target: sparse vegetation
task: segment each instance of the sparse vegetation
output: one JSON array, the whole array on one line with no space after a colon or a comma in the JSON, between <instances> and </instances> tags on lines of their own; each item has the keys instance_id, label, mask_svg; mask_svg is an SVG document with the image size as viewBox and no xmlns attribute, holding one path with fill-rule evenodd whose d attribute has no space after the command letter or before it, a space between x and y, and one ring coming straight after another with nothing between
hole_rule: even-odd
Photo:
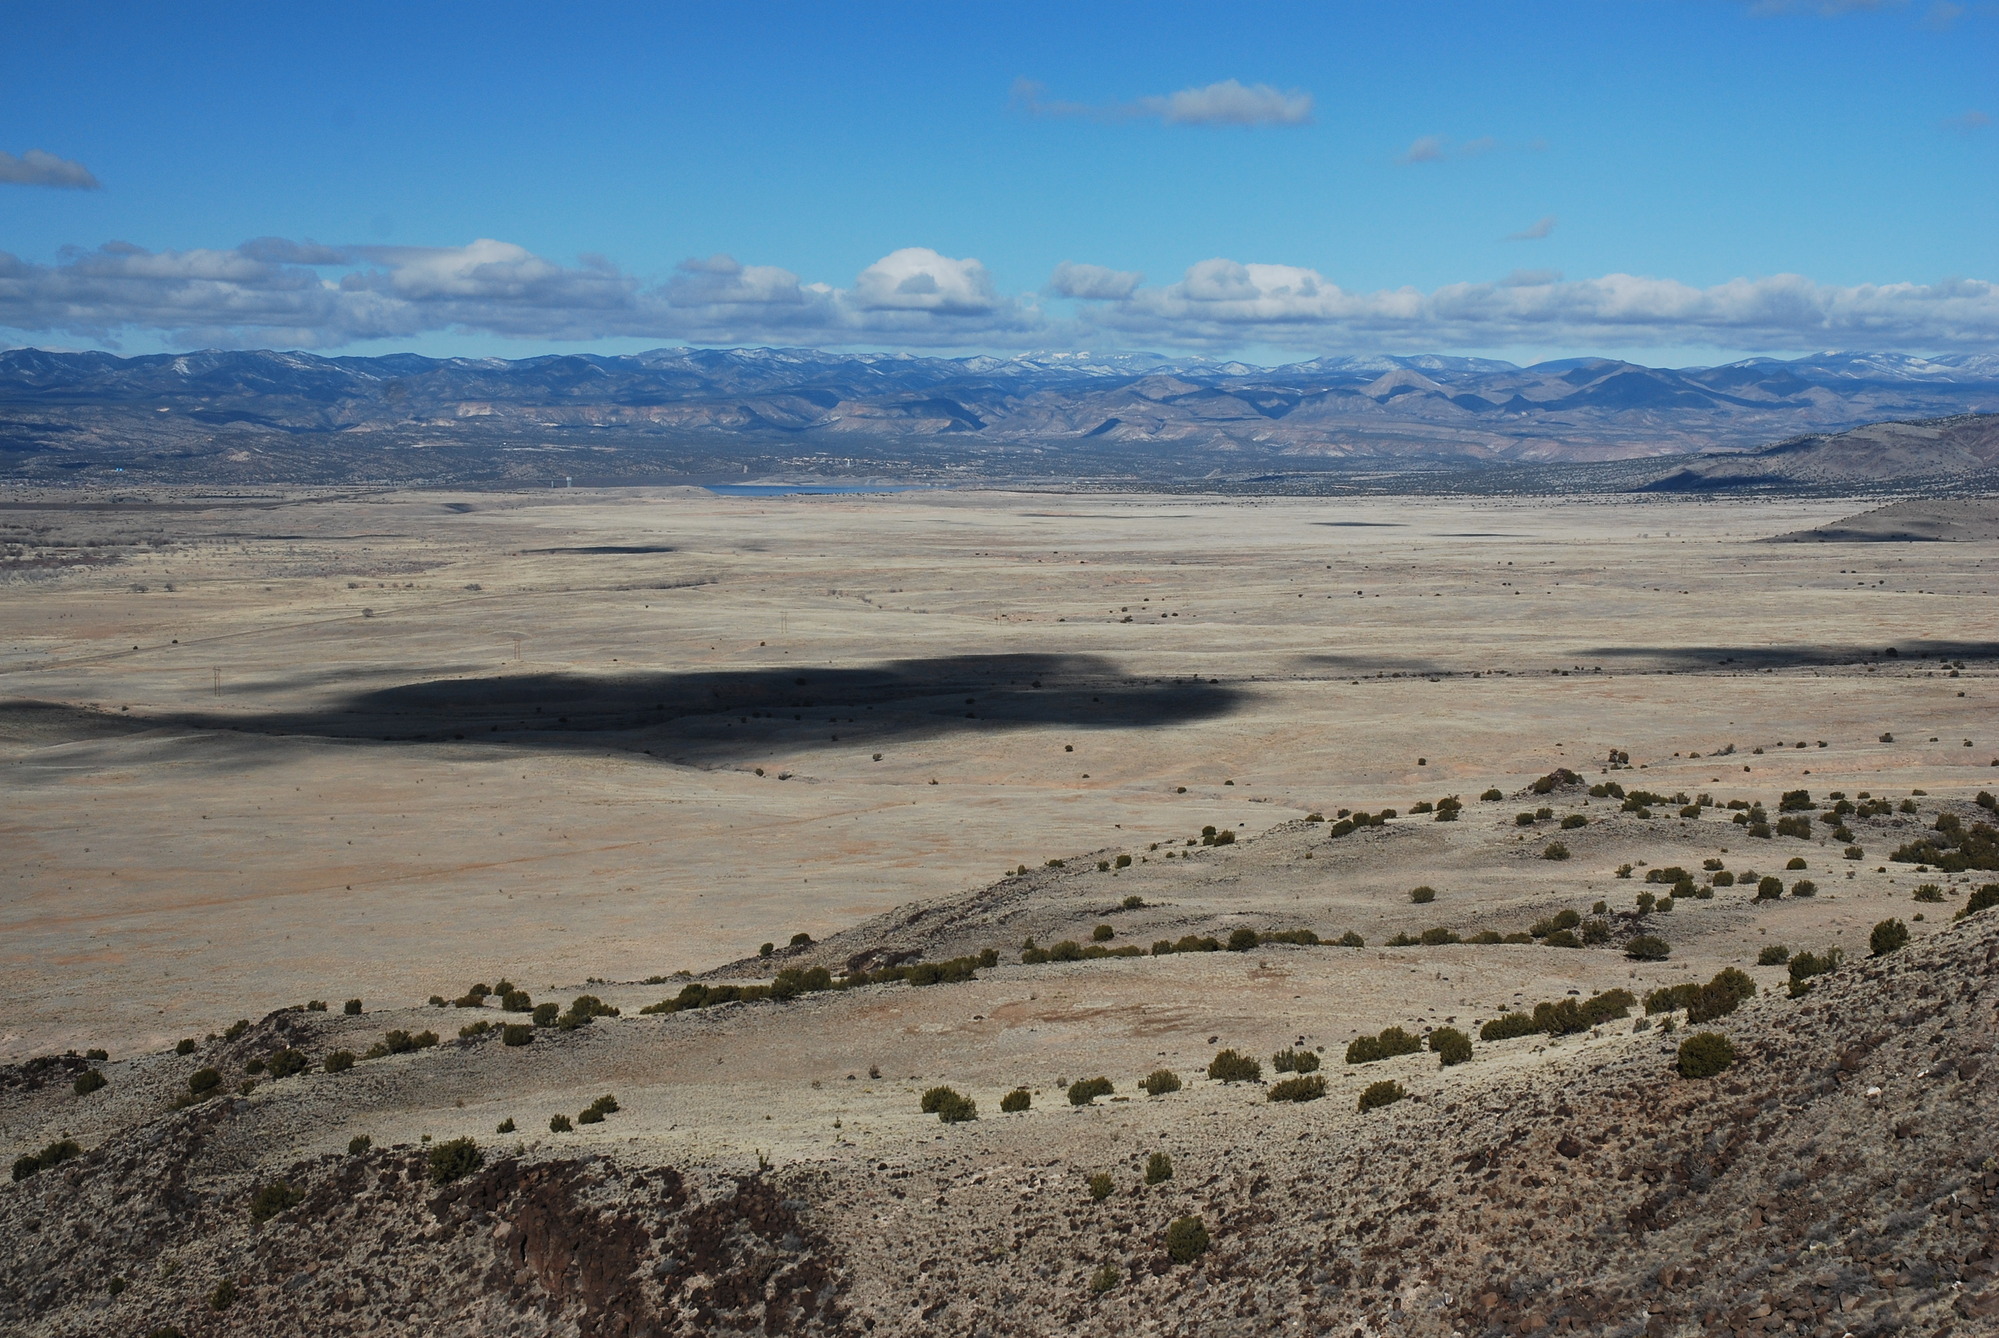
<instances>
[{"instance_id":1,"label":"sparse vegetation","mask_svg":"<svg viewBox=\"0 0 1999 1338\"><path fill-rule=\"evenodd\" d=\"M513 1117L508 1117L500 1122L496 1127L495 1132L499 1134L510 1134L516 1132L517 1127Z\"/></svg>"},{"instance_id":2,"label":"sparse vegetation","mask_svg":"<svg viewBox=\"0 0 1999 1338\"><path fill-rule=\"evenodd\" d=\"M1199 1216L1183 1216L1170 1223L1165 1234L1165 1244L1168 1256L1175 1263L1188 1264L1207 1251L1211 1240Z\"/></svg>"},{"instance_id":3,"label":"sparse vegetation","mask_svg":"<svg viewBox=\"0 0 1999 1338\"><path fill-rule=\"evenodd\" d=\"M1297 1076L1276 1082L1267 1089L1267 1099L1271 1101L1305 1102L1323 1097L1326 1091L1326 1079L1321 1075L1313 1074L1309 1076Z\"/></svg>"},{"instance_id":4,"label":"sparse vegetation","mask_svg":"<svg viewBox=\"0 0 1999 1338\"><path fill-rule=\"evenodd\" d=\"M1114 1085L1107 1077L1099 1076L1094 1078L1080 1080L1070 1085L1067 1092L1068 1101L1073 1106L1091 1105L1098 1096L1111 1096L1114 1091Z\"/></svg>"},{"instance_id":5,"label":"sparse vegetation","mask_svg":"<svg viewBox=\"0 0 1999 1338\"><path fill-rule=\"evenodd\" d=\"M578 1115L577 1122L583 1124L602 1123L606 1115L616 1112L621 1108L613 1095L605 1094L596 1099Z\"/></svg>"},{"instance_id":6,"label":"sparse vegetation","mask_svg":"<svg viewBox=\"0 0 1999 1338\"><path fill-rule=\"evenodd\" d=\"M1542 850L1542 858L1549 860L1567 860L1572 856L1568 847L1562 841L1552 841Z\"/></svg>"},{"instance_id":7,"label":"sparse vegetation","mask_svg":"<svg viewBox=\"0 0 1999 1338\"><path fill-rule=\"evenodd\" d=\"M88 1069L72 1083L73 1092L79 1096L88 1095L107 1086L109 1081L100 1070Z\"/></svg>"},{"instance_id":8,"label":"sparse vegetation","mask_svg":"<svg viewBox=\"0 0 1999 1338\"><path fill-rule=\"evenodd\" d=\"M1399 1026L1391 1026L1374 1036L1361 1036L1350 1042L1345 1055L1345 1062L1351 1065L1376 1061L1421 1052L1422 1042Z\"/></svg>"},{"instance_id":9,"label":"sparse vegetation","mask_svg":"<svg viewBox=\"0 0 1999 1338\"><path fill-rule=\"evenodd\" d=\"M1437 895L1435 889L1426 885L1413 888L1408 895L1411 903L1421 905L1433 903Z\"/></svg>"},{"instance_id":10,"label":"sparse vegetation","mask_svg":"<svg viewBox=\"0 0 1999 1338\"><path fill-rule=\"evenodd\" d=\"M503 1045L509 1047L517 1047L532 1044L534 1037L534 1027L530 1024L522 1024L508 1023L501 1026L501 1037Z\"/></svg>"},{"instance_id":11,"label":"sparse vegetation","mask_svg":"<svg viewBox=\"0 0 1999 1338\"><path fill-rule=\"evenodd\" d=\"M260 1224L281 1213L304 1202L306 1196L303 1190L296 1189L280 1180L256 1188L251 1196L249 1214L253 1223Z\"/></svg>"},{"instance_id":12,"label":"sparse vegetation","mask_svg":"<svg viewBox=\"0 0 1999 1338\"><path fill-rule=\"evenodd\" d=\"M1148 1159L1144 1174L1144 1183L1148 1185L1156 1185L1171 1179L1175 1173L1171 1157L1163 1151L1155 1151Z\"/></svg>"},{"instance_id":13,"label":"sparse vegetation","mask_svg":"<svg viewBox=\"0 0 1999 1338\"><path fill-rule=\"evenodd\" d=\"M1967 828L1955 814L1945 813L1935 818L1932 835L1906 843L1889 855L1890 861L1931 866L1946 874L1971 870L1999 870L1999 829L1985 822L1975 822ZM1913 802L1905 800L1902 807L1905 812L1914 812Z\"/></svg>"},{"instance_id":14,"label":"sparse vegetation","mask_svg":"<svg viewBox=\"0 0 1999 1338\"><path fill-rule=\"evenodd\" d=\"M1614 987L1583 1000L1572 997L1537 1004L1531 1012L1504 1013L1484 1024L1478 1033L1481 1040L1492 1042L1533 1034L1561 1035L1576 1034L1610 1021L1626 1017L1637 1001L1630 991Z\"/></svg>"},{"instance_id":15,"label":"sparse vegetation","mask_svg":"<svg viewBox=\"0 0 1999 1338\"><path fill-rule=\"evenodd\" d=\"M1283 1074L1293 1072L1302 1074L1314 1072L1320 1067L1321 1061L1317 1053L1308 1049L1304 1050L1288 1049L1272 1055L1272 1069Z\"/></svg>"},{"instance_id":16,"label":"sparse vegetation","mask_svg":"<svg viewBox=\"0 0 1999 1338\"><path fill-rule=\"evenodd\" d=\"M1142 1080L1139 1085L1149 1096L1160 1096L1181 1090L1183 1085L1181 1080L1175 1072L1165 1069L1156 1069Z\"/></svg>"},{"instance_id":17,"label":"sparse vegetation","mask_svg":"<svg viewBox=\"0 0 1999 1338\"><path fill-rule=\"evenodd\" d=\"M1971 895L1966 904L1954 918L1962 919L1970 915L1999 905L1999 883L1989 883L1983 885Z\"/></svg>"},{"instance_id":18,"label":"sparse vegetation","mask_svg":"<svg viewBox=\"0 0 1999 1338\"><path fill-rule=\"evenodd\" d=\"M1399 1082L1392 1080L1384 1080L1373 1083L1363 1090L1358 1099L1358 1110L1362 1113L1390 1105L1405 1098L1408 1094Z\"/></svg>"},{"instance_id":19,"label":"sparse vegetation","mask_svg":"<svg viewBox=\"0 0 1999 1338\"><path fill-rule=\"evenodd\" d=\"M1782 945L1771 944L1762 948L1756 961L1759 966L1765 966L1784 965L1789 961L1790 955L1788 948Z\"/></svg>"},{"instance_id":20,"label":"sparse vegetation","mask_svg":"<svg viewBox=\"0 0 1999 1338\"><path fill-rule=\"evenodd\" d=\"M1754 983L1742 970L1726 967L1705 984L1692 982L1650 991L1643 1002L1647 1015L1683 1009L1687 1011L1689 1023L1696 1024L1714 1020L1732 1013L1756 992Z\"/></svg>"},{"instance_id":21,"label":"sparse vegetation","mask_svg":"<svg viewBox=\"0 0 1999 1338\"><path fill-rule=\"evenodd\" d=\"M1114 1190L1114 1184L1111 1176L1105 1173L1095 1173L1088 1178L1087 1185L1090 1196L1094 1201L1100 1202L1110 1197Z\"/></svg>"},{"instance_id":22,"label":"sparse vegetation","mask_svg":"<svg viewBox=\"0 0 1999 1338\"><path fill-rule=\"evenodd\" d=\"M460 1137L433 1145L428 1152L427 1161L429 1177L433 1184L443 1185L475 1172L482 1166L485 1157L471 1137Z\"/></svg>"},{"instance_id":23,"label":"sparse vegetation","mask_svg":"<svg viewBox=\"0 0 1999 1338\"><path fill-rule=\"evenodd\" d=\"M1870 934L1870 954L1875 957L1882 957L1900 949L1908 943L1910 935L1906 925L1898 919L1890 918L1876 924Z\"/></svg>"},{"instance_id":24,"label":"sparse vegetation","mask_svg":"<svg viewBox=\"0 0 1999 1338\"><path fill-rule=\"evenodd\" d=\"M1447 1026L1434 1029L1427 1038L1430 1050L1438 1055L1440 1067L1454 1066L1469 1061L1473 1055L1473 1049L1470 1039L1460 1030Z\"/></svg>"},{"instance_id":25,"label":"sparse vegetation","mask_svg":"<svg viewBox=\"0 0 1999 1338\"><path fill-rule=\"evenodd\" d=\"M1528 931L1533 938L1544 938L1559 931L1573 929L1580 923L1581 917L1578 912L1565 908L1554 916L1535 922Z\"/></svg>"},{"instance_id":26,"label":"sparse vegetation","mask_svg":"<svg viewBox=\"0 0 1999 1338\"><path fill-rule=\"evenodd\" d=\"M439 1042L435 1032L427 1030L414 1034L402 1029L391 1029L385 1033L382 1041L375 1044L363 1057L371 1060L393 1055L412 1053L424 1049L435 1047Z\"/></svg>"},{"instance_id":27,"label":"sparse vegetation","mask_svg":"<svg viewBox=\"0 0 1999 1338\"><path fill-rule=\"evenodd\" d=\"M1813 989L1812 978L1831 972L1844 961L1843 951L1837 947L1830 947L1823 953L1802 952L1793 955L1788 962L1789 990L1792 997L1798 997Z\"/></svg>"},{"instance_id":28,"label":"sparse vegetation","mask_svg":"<svg viewBox=\"0 0 1999 1338\"><path fill-rule=\"evenodd\" d=\"M999 1107L1002 1113L1019 1113L1031 1109L1032 1097L1027 1088L1016 1088L1002 1097Z\"/></svg>"},{"instance_id":29,"label":"sparse vegetation","mask_svg":"<svg viewBox=\"0 0 1999 1338\"><path fill-rule=\"evenodd\" d=\"M605 1003L595 995L585 993L572 1000L567 1010L556 1019L557 1030L568 1031L591 1024L598 1017L617 1017L620 1010Z\"/></svg>"},{"instance_id":30,"label":"sparse vegetation","mask_svg":"<svg viewBox=\"0 0 1999 1338\"><path fill-rule=\"evenodd\" d=\"M1259 1062L1232 1049L1224 1049L1214 1056L1208 1069L1208 1077L1213 1080L1229 1083L1244 1081L1254 1082L1261 1081L1262 1070Z\"/></svg>"},{"instance_id":31,"label":"sparse vegetation","mask_svg":"<svg viewBox=\"0 0 1999 1338\"><path fill-rule=\"evenodd\" d=\"M1098 1268L1091 1278L1090 1287L1093 1294L1101 1295L1115 1289L1123 1279L1123 1275L1115 1265L1106 1262Z\"/></svg>"},{"instance_id":32,"label":"sparse vegetation","mask_svg":"<svg viewBox=\"0 0 1999 1338\"><path fill-rule=\"evenodd\" d=\"M372 1139L366 1135L356 1135L349 1140L347 1151L349 1156L363 1156L372 1149Z\"/></svg>"},{"instance_id":33,"label":"sparse vegetation","mask_svg":"<svg viewBox=\"0 0 1999 1338\"><path fill-rule=\"evenodd\" d=\"M323 1062L324 1071L330 1074L346 1072L353 1067L356 1060L355 1055L350 1051L342 1049L331 1052L326 1056Z\"/></svg>"},{"instance_id":34,"label":"sparse vegetation","mask_svg":"<svg viewBox=\"0 0 1999 1338\"><path fill-rule=\"evenodd\" d=\"M361 998L350 998L343 1004L343 1013L348 1016L359 1016L363 1010Z\"/></svg>"},{"instance_id":35,"label":"sparse vegetation","mask_svg":"<svg viewBox=\"0 0 1999 1338\"><path fill-rule=\"evenodd\" d=\"M558 1133L564 1133L572 1131L573 1125L569 1117L565 1114L558 1113L551 1117L548 1126L551 1132Z\"/></svg>"},{"instance_id":36,"label":"sparse vegetation","mask_svg":"<svg viewBox=\"0 0 1999 1338\"><path fill-rule=\"evenodd\" d=\"M1642 935L1633 938L1626 943L1625 952L1628 958L1639 961L1664 961L1670 956L1670 946L1664 939L1654 935Z\"/></svg>"},{"instance_id":37,"label":"sparse vegetation","mask_svg":"<svg viewBox=\"0 0 1999 1338\"><path fill-rule=\"evenodd\" d=\"M50 1169L82 1154L83 1149L73 1140L65 1138L45 1146L39 1153L22 1155L12 1163L12 1179L17 1182L27 1179L44 1170Z\"/></svg>"},{"instance_id":38,"label":"sparse vegetation","mask_svg":"<svg viewBox=\"0 0 1999 1338\"><path fill-rule=\"evenodd\" d=\"M1712 1032L1700 1032L1689 1036L1681 1042L1677 1054L1677 1066L1680 1076L1691 1079L1704 1079L1718 1075L1732 1066L1736 1057L1734 1048L1725 1036Z\"/></svg>"}]
</instances>

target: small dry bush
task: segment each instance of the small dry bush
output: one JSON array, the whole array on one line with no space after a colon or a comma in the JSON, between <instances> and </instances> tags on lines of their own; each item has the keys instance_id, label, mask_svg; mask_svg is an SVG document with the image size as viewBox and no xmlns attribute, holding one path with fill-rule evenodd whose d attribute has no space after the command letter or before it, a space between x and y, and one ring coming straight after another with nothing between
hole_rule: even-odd
<instances>
[{"instance_id":1,"label":"small dry bush","mask_svg":"<svg viewBox=\"0 0 1999 1338\"><path fill-rule=\"evenodd\" d=\"M1362 1113L1390 1105L1405 1098L1407 1093L1400 1083L1393 1080L1384 1080L1372 1084L1362 1091L1358 1100L1358 1110Z\"/></svg>"}]
</instances>

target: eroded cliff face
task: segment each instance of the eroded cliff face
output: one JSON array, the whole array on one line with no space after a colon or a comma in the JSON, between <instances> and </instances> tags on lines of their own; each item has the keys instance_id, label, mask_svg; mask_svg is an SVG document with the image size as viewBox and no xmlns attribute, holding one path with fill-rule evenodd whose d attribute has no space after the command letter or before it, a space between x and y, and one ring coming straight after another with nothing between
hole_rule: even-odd
<instances>
[{"instance_id":1,"label":"eroded cliff face","mask_svg":"<svg viewBox=\"0 0 1999 1338\"><path fill-rule=\"evenodd\" d=\"M1999 1324L1996 1022L1999 912L1981 912L1913 947L1836 969L1803 998L1762 996L1713 1026L1733 1039L1737 1064L1713 1080L1678 1076L1675 1035L1649 1028L1614 1045L1550 1042L1471 1081L1364 1114L1324 1101L1294 1106L1244 1099L1197 1109L1167 1099L947 1127L902 1147L750 1169L659 1159L640 1136L585 1157L489 1139L479 1169L439 1186L424 1145L302 1157L288 1153L262 1098L224 1098L135 1120L69 1159L0 1188L0 1322L22 1334L353 1334L1272 1333L1984 1333ZM1189 1264L1168 1257L1164 1229L1182 1216L1201 1217L1212 1244ZM1170 1136L1174 1178L1145 1186L1137 1168ZM256 1221L255 1191L280 1182L290 1204ZM9 1085L66 1076L73 1065L9 1070ZM1113 1194L1094 1201L1085 1180L1111 1173Z\"/></svg>"}]
</instances>

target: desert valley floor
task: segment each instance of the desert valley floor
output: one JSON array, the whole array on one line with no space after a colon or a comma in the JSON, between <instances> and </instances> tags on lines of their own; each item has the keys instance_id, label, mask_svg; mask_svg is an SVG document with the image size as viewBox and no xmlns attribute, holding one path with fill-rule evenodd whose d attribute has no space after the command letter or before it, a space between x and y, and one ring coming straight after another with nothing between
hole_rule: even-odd
<instances>
[{"instance_id":1,"label":"desert valley floor","mask_svg":"<svg viewBox=\"0 0 1999 1338\"><path fill-rule=\"evenodd\" d=\"M639 489L515 493L15 494L0 500L0 971L0 1132L10 1158L73 1139L82 1155L0 1190L0 1321L34 1332L913 1333L1991 1332L1995 1162L1993 926L1953 917L1991 873L1924 870L1890 856L1999 785L1999 541L1875 542L1831 526L1881 501L1676 497L1265 499L956 491L750 497ZM1465 1030L1544 1001L1703 982L1733 966L1759 991L1723 1024L1745 1059L1712 1084L1675 1078L1672 1041L1643 1019L1492 1043L1450 1068L1428 1053L1348 1066L1348 1043L1391 1026ZM940 962L993 950L973 979L641 1014L690 984L767 984L776 969ZM524 1015L426 1004L505 979L540 1003L592 995L620 1013L512 1046L460 1026ZM1326 1098L1292 1105L1205 1075L1219 1050L1323 1054ZM1613 932L1591 947L1449 941L1519 933L1568 910ZM485 1166L437 1191L422 1183L424 1148L472 1136ZM321 1059L397 1031L442 1033L443 1044L324 1073ZM1307 929L1327 942L1152 955L1153 943ZM1809 833L1758 838L1736 816L1802 789ZM1215 1240L1191 1267L1161 1252L1166 1221L1197 1213ZM1847 959L1797 999L1768 947ZM1139 945L1146 954L1021 964L1027 942ZM943 1124L918 1099L945 1084L976 1101L977 1121ZM1671 865L1702 886L1655 910L1645 873ZM301 1196L253 1222L243 1204L276 1176ZM608 1092L616 1113L561 1133L549 1123ZM1364 1114L1358 1093L1388 1077L1415 1099ZM1911 946L1870 961L1870 930L1903 919ZM1063 1089L1101 1073L1115 1095L1071 1109ZM219 1071L229 1094L175 1102L200 1069ZM314 1071L272 1080L267 1057L303 1053ZM1620 950L1640 933L1671 942L1663 961ZM1139 1183L1151 1152L1171 1152L1173 1180ZM1159 1068L1186 1086L1155 1098L1135 1084Z\"/></svg>"}]
</instances>

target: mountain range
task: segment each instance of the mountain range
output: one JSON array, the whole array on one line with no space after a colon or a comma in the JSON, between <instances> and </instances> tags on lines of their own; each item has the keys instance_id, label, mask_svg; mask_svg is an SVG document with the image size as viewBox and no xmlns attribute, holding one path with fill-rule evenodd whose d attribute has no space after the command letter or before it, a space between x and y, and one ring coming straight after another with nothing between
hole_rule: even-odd
<instances>
[{"instance_id":1,"label":"mountain range","mask_svg":"<svg viewBox=\"0 0 1999 1338\"><path fill-rule=\"evenodd\" d=\"M134 357L25 349L0 352L0 477L46 480L113 475L171 481L518 483L561 475L591 482L650 482L774 476L1190 479L1288 473L1579 463L1754 450L1785 439L1834 434L1877 420L1931 418L1999 410L1999 355L1912 356L1838 353L1673 370L1593 357L1532 365L1437 355L1323 358L1274 368L1143 354L1050 353L949 358L789 349L659 349L630 356L562 355L518 360L219 351Z\"/></svg>"}]
</instances>

